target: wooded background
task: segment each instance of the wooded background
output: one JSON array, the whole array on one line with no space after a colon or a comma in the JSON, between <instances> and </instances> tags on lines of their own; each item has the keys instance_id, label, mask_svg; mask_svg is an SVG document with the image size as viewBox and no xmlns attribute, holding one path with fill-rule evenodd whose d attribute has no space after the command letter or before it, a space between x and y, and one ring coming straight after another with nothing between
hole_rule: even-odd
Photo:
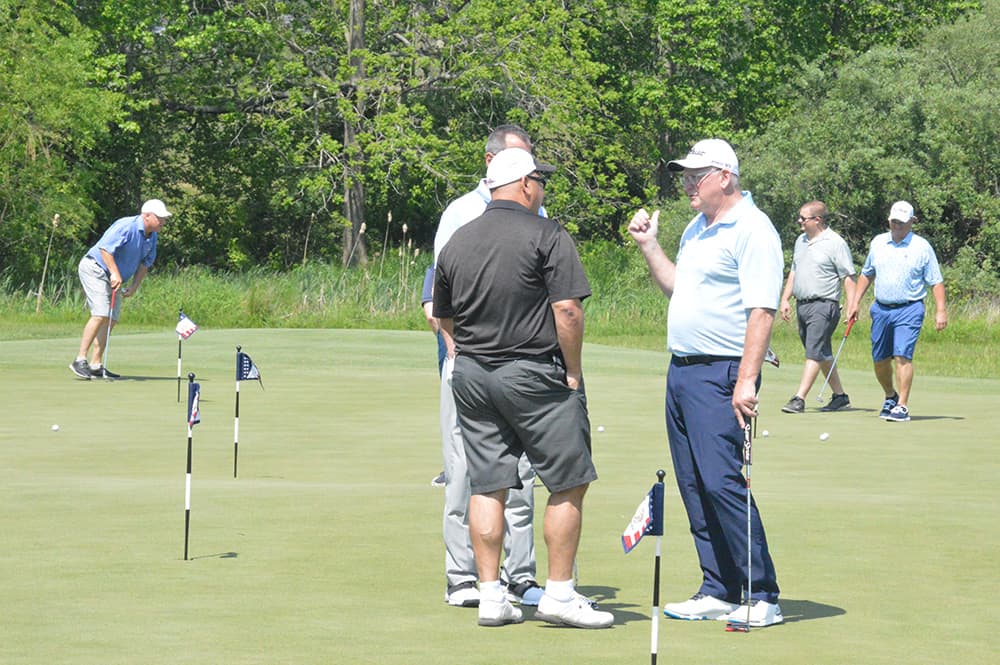
<instances>
[{"instance_id":1,"label":"wooded background","mask_svg":"<svg viewBox=\"0 0 1000 665\"><path fill-rule=\"evenodd\" d=\"M546 206L580 239L622 241L622 228L638 205L666 206L675 225L686 223L691 213L664 165L702 137L724 137L738 148L745 185L781 231L787 249L798 230L791 221L804 201L823 198L834 213L832 224L849 242L859 262L895 199L911 200L921 217L916 230L930 238L943 262L961 266L985 289L1000 282L1000 148L997 132L1000 104L1000 0L802 0L519 1L273 0L186 2L175 0L0 0L0 275L10 287L36 283L51 237L53 265L67 269L117 217L136 214L143 199L161 197L176 214L162 234L158 268L195 265L238 271L254 265L282 270L307 261L360 262L391 247L430 248L440 213L449 199L473 187L481 175L484 137L498 123L520 123L534 136L539 157L560 166L547 191Z\"/></svg>"}]
</instances>

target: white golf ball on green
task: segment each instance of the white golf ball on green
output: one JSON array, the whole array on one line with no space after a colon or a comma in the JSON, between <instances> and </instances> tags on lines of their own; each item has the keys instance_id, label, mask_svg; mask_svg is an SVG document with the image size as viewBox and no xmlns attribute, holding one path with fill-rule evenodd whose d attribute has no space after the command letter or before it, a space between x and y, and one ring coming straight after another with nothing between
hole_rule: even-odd
<instances>
[{"instance_id":1,"label":"white golf ball on green","mask_svg":"<svg viewBox=\"0 0 1000 665\"><path fill-rule=\"evenodd\" d=\"M819 438L822 442L828 440L829 436L828 432L824 432L820 434Z\"/></svg>"},{"instance_id":2,"label":"white golf ball on green","mask_svg":"<svg viewBox=\"0 0 1000 665\"><path fill-rule=\"evenodd\" d=\"M60 428L58 424L54 424L51 426L51 430L54 431L59 431Z\"/></svg>"}]
</instances>

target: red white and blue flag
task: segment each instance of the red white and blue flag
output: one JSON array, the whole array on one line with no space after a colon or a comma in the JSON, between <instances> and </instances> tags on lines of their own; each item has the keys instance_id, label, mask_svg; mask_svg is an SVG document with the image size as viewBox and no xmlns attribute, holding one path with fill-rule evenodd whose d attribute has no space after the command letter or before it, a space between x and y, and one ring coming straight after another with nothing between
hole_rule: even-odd
<instances>
[{"instance_id":1,"label":"red white and blue flag","mask_svg":"<svg viewBox=\"0 0 1000 665\"><path fill-rule=\"evenodd\" d=\"M623 548L626 554L636 547L645 535L663 536L663 483L658 482L654 484L637 508L635 513L622 535L621 539Z\"/></svg>"},{"instance_id":2,"label":"red white and blue flag","mask_svg":"<svg viewBox=\"0 0 1000 665\"><path fill-rule=\"evenodd\" d=\"M188 417L187 419L189 427L192 427L196 424L200 423L200 411L199 407L200 395L200 383L189 382L188 409Z\"/></svg>"},{"instance_id":3,"label":"red white and blue flag","mask_svg":"<svg viewBox=\"0 0 1000 665\"><path fill-rule=\"evenodd\" d=\"M188 317L181 311L179 314L179 320L176 327L176 332L180 338L185 340L187 339L198 330L198 326Z\"/></svg>"}]
</instances>

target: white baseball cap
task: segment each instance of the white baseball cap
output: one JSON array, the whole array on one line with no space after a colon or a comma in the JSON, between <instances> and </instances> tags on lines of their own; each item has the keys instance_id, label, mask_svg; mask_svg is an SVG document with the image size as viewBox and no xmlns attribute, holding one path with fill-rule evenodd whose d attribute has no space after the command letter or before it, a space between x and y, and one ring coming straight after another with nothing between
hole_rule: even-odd
<instances>
[{"instance_id":1,"label":"white baseball cap","mask_svg":"<svg viewBox=\"0 0 1000 665\"><path fill-rule=\"evenodd\" d=\"M164 203L158 199L152 199L144 202L141 208L141 213L151 213L160 218L166 218L172 216L172 213L167 210Z\"/></svg>"},{"instance_id":2,"label":"white baseball cap","mask_svg":"<svg viewBox=\"0 0 1000 665\"><path fill-rule=\"evenodd\" d=\"M516 181L534 172L551 173L556 171L556 167L548 164L537 163L531 153L521 148L506 148L495 155L488 166L485 181L486 187L493 189Z\"/></svg>"},{"instance_id":3,"label":"white baseball cap","mask_svg":"<svg viewBox=\"0 0 1000 665\"><path fill-rule=\"evenodd\" d=\"M729 143L721 139L705 139L696 143L690 150L685 158L681 160L675 160L668 162L668 169L672 171L681 171L685 169L699 169L711 167L727 170L735 175L739 175L739 164L735 152Z\"/></svg>"},{"instance_id":4,"label":"white baseball cap","mask_svg":"<svg viewBox=\"0 0 1000 665\"><path fill-rule=\"evenodd\" d=\"M888 219L890 221L894 220L907 223L914 219L914 210L911 204L905 201L897 201L891 208Z\"/></svg>"}]
</instances>

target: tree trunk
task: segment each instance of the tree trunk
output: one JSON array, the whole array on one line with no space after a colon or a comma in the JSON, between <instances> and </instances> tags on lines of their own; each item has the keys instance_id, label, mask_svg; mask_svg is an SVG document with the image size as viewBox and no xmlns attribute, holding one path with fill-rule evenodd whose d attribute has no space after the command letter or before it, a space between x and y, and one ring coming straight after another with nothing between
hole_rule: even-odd
<instances>
[{"instance_id":1,"label":"tree trunk","mask_svg":"<svg viewBox=\"0 0 1000 665\"><path fill-rule=\"evenodd\" d=\"M364 75L364 66L362 58L353 54L364 47L364 20L365 0L351 0L350 4L347 37L348 56L353 69L348 93L354 102L354 115L348 114L344 121L344 150L345 154L344 191L344 215L351 225L346 229L342 255L344 267L367 263L367 253L363 228L365 219L363 169L365 161L363 151L357 140L358 126L364 117L365 107L364 93L358 89Z\"/></svg>"}]
</instances>

